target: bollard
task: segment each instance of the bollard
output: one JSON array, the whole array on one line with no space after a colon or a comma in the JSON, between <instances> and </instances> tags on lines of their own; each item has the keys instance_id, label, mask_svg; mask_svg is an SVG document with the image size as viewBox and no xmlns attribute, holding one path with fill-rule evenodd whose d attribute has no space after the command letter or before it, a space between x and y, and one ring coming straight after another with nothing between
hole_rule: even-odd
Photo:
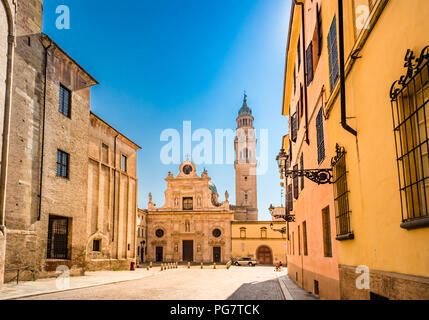
<instances>
[{"instance_id":1,"label":"bollard","mask_svg":"<svg viewBox=\"0 0 429 320\"><path fill-rule=\"evenodd\" d=\"M152 260L149 265L150 268L152 268Z\"/></svg>"},{"instance_id":2,"label":"bollard","mask_svg":"<svg viewBox=\"0 0 429 320\"><path fill-rule=\"evenodd\" d=\"M175 263L175 267L177 270L178 266L178 262Z\"/></svg>"},{"instance_id":3,"label":"bollard","mask_svg":"<svg viewBox=\"0 0 429 320\"><path fill-rule=\"evenodd\" d=\"M216 263L214 263L213 267L214 265L214 269L216 269Z\"/></svg>"},{"instance_id":4,"label":"bollard","mask_svg":"<svg viewBox=\"0 0 429 320\"><path fill-rule=\"evenodd\" d=\"M147 266L147 270L150 270L150 268L151 267Z\"/></svg>"},{"instance_id":5,"label":"bollard","mask_svg":"<svg viewBox=\"0 0 429 320\"><path fill-rule=\"evenodd\" d=\"M171 269L171 263L168 264L168 269Z\"/></svg>"},{"instance_id":6,"label":"bollard","mask_svg":"<svg viewBox=\"0 0 429 320\"><path fill-rule=\"evenodd\" d=\"M201 261L201 269L203 269L203 263Z\"/></svg>"},{"instance_id":7,"label":"bollard","mask_svg":"<svg viewBox=\"0 0 429 320\"><path fill-rule=\"evenodd\" d=\"M164 264L161 264L161 271L165 270L164 269Z\"/></svg>"},{"instance_id":8,"label":"bollard","mask_svg":"<svg viewBox=\"0 0 429 320\"><path fill-rule=\"evenodd\" d=\"M190 269L190 262L188 262L188 269Z\"/></svg>"}]
</instances>

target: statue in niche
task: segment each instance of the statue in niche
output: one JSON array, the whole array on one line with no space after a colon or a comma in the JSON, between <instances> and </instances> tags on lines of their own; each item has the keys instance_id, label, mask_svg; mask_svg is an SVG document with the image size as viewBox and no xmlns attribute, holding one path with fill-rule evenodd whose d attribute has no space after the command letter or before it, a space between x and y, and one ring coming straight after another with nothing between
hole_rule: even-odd
<instances>
[{"instance_id":1,"label":"statue in niche","mask_svg":"<svg viewBox=\"0 0 429 320\"><path fill-rule=\"evenodd\" d=\"M150 204L152 201L152 195L153 194L149 193L148 197L149 199Z\"/></svg>"},{"instance_id":2,"label":"statue in niche","mask_svg":"<svg viewBox=\"0 0 429 320\"><path fill-rule=\"evenodd\" d=\"M225 198L227 202L229 199L229 194L227 190L225 193Z\"/></svg>"},{"instance_id":3,"label":"statue in niche","mask_svg":"<svg viewBox=\"0 0 429 320\"><path fill-rule=\"evenodd\" d=\"M174 206L177 207L178 207L178 199L179 198L175 197L174 202Z\"/></svg>"}]
</instances>

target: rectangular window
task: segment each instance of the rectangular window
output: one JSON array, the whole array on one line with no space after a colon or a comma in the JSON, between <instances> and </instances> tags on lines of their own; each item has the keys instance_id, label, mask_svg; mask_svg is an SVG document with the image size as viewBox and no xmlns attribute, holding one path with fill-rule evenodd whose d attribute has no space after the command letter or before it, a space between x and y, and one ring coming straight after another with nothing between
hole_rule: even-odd
<instances>
[{"instance_id":1,"label":"rectangular window","mask_svg":"<svg viewBox=\"0 0 429 320\"><path fill-rule=\"evenodd\" d=\"M296 70L294 67L294 72L293 76L294 82L293 81L294 85L294 94L296 91Z\"/></svg>"},{"instance_id":2,"label":"rectangular window","mask_svg":"<svg viewBox=\"0 0 429 320\"><path fill-rule=\"evenodd\" d=\"M328 43L329 61L330 83L331 88L331 92L332 92L339 78L339 69L338 56L337 33L336 20L336 16L335 16L331 25L330 30L328 36Z\"/></svg>"},{"instance_id":3,"label":"rectangular window","mask_svg":"<svg viewBox=\"0 0 429 320\"><path fill-rule=\"evenodd\" d=\"M306 221L304 221L302 225L303 229L303 235L304 255L307 256L308 254L307 236L307 234Z\"/></svg>"},{"instance_id":4,"label":"rectangular window","mask_svg":"<svg viewBox=\"0 0 429 320\"><path fill-rule=\"evenodd\" d=\"M300 227L298 224L298 255L301 255L301 234Z\"/></svg>"},{"instance_id":5,"label":"rectangular window","mask_svg":"<svg viewBox=\"0 0 429 320\"><path fill-rule=\"evenodd\" d=\"M240 228L240 238L245 239L246 237L246 228Z\"/></svg>"},{"instance_id":6,"label":"rectangular window","mask_svg":"<svg viewBox=\"0 0 429 320\"><path fill-rule=\"evenodd\" d=\"M300 43L301 45L301 40L299 36L298 41L297 51L298 59L298 74L299 72L299 71L301 63L301 48Z\"/></svg>"},{"instance_id":7,"label":"rectangular window","mask_svg":"<svg viewBox=\"0 0 429 320\"><path fill-rule=\"evenodd\" d=\"M65 217L62 217L50 215L49 217L48 228L47 254L47 259L68 259L68 237L69 219Z\"/></svg>"},{"instance_id":8,"label":"rectangular window","mask_svg":"<svg viewBox=\"0 0 429 320\"><path fill-rule=\"evenodd\" d=\"M261 227L261 237L262 239L266 239L267 237L267 228L263 227L262 229Z\"/></svg>"},{"instance_id":9,"label":"rectangular window","mask_svg":"<svg viewBox=\"0 0 429 320\"><path fill-rule=\"evenodd\" d=\"M325 257L332 257L332 251L331 232L330 213L329 206L322 210L322 218L323 234L324 254Z\"/></svg>"},{"instance_id":10,"label":"rectangular window","mask_svg":"<svg viewBox=\"0 0 429 320\"><path fill-rule=\"evenodd\" d=\"M292 115L291 120L291 140L296 143L298 131L298 117L296 112Z\"/></svg>"},{"instance_id":11,"label":"rectangular window","mask_svg":"<svg viewBox=\"0 0 429 320\"><path fill-rule=\"evenodd\" d=\"M350 223L350 215L349 202L348 195L349 193L347 185L347 174L345 157L346 153L343 148L340 148L337 144L337 156L333 159L332 163L333 169L334 187L335 207L336 216L337 240L345 240L354 238Z\"/></svg>"},{"instance_id":12,"label":"rectangular window","mask_svg":"<svg viewBox=\"0 0 429 320\"><path fill-rule=\"evenodd\" d=\"M304 170L304 161L303 154L301 154L300 160L300 164L301 170ZM301 190L303 190L304 189L304 185L305 177L303 176L301 176Z\"/></svg>"},{"instance_id":13,"label":"rectangular window","mask_svg":"<svg viewBox=\"0 0 429 320\"><path fill-rule=\"evenodd\" d=\"M93 240L93 251L96 252L100 252L101 245L99 244L101 244L101 240L97 239L95 240Z\"/></svg>"},{"instance_id":14,"label":"rectangular window","mask_svg":"<svg viewBox=\"0 0 429 320\"><path fill-rule=\"evenodd\" d=\"M69 154L60 150L57 150L57 155L56 172L57 176L64 178L69 178L69 158L70 158Z\"/></svg>"},{"instance_id":15,"label":"rectangular window","mask_svg":"<svg viewBox=\"0 0 429 320\"><path fill-rule=\"evenodd\" d=\"M325 157L324 133L323 126L323 106L319 111L317 116L316 119L317 142L318 163L319 165L324 161Z\"/></svg>"},{"instance_id":16,"label":"rectangular window","mask_svg":"<svg viewBox=\"0 0 429 320\"><path fill-rule=\"evenodd\" d=\"M127 157L124 155L122 155L121 160L121 166L122 172L127 172Z\"/></svg>"},{"instance_id":17,"label":"rectangular window","mask_svg":"<svg viewBox=\"0 0 429 320\"><path fill-rule=\"evenodd\" d=\"M311 41L306 51L306 60L307 78L307 86L311 85L310 84L313 80L313 44Z\"/></svg>"},{"instance_id":18,"label":"rectangular window","mask_svg":"<svg viewBox=\"0 0 429 320\"><path fill-rule=\"evenodd\" d=\"M317 48L318 56L320 57L322 49L323 40L322 27L322 20L321 9L318 3L317 2L316 6L317 24L316 22L317 34L317 44L318 44Z\"/></svg>"},{"instance_id":19,"label":"rectangular window","mask_svg":"<svg viewBox=\"0 0 429 320\"><path fill-rule=\"evenodd\" d=\"M412 77L405 76L401 77L406 80L396 91L392 92L392 109L399 181L402 212L402 222L401 227L406 229L419 227L423 227L429 225L429 123L429 56L426 58L422 55L419 66L414 71ZM407 57L414 53L408 51Z\"/></svg>"},{"instance_id":20,"label":"rectangular window","mask_svg":"<svg viewBox=\"0 0 429 320\"><path fill-rule=\"evenodd\" d=\"M298 176L299 175L295 174L293 176L293 195L295 199L298 199L299 195L299 188L298 184L299 180L298 181ZM296 165L293 167L293 171L298 171L298 165Z\"/></svg>"},{"instance_id":21,"label":"rectangular window","mask_svg":"<svg viewBox=\"0 0 429 320\"><path fill-rule=\"evenodd\" d=\"M102 162L106 164L108 164L109 152L109 147L105 144L103 142L102 147Z\"/></svg>"},{"instance_id":22,"label":"rectangular window","mask_svg":"<svg viewBox=\"0 0 429 320\"><path fill-rule=\"evenodd\" d=\"M292 252L294 256L295 254L295 248L294 243L295 245L294 236L294 232L292 232Z\"/></svg>"},{"instance_id":23,"label":"rectangular window","mask_svg":"<svg viewBox=\"0 0 429 320\"><path fill-rule=\"evenodd\" d=\"M62 85L60 85L59 104L59 111L64 115L70 118L71 114L71 91Z\"/></svg>"},{"instance_id":24,"label":"rectangular window","mask_svg":"<svg viewBox=\"0 0 429 320\"><path fill-rule=\"evenodd\" d=\"M185 197L187 198L183 198L183 210L193 210L193 198L191 197Z\"/></svg>"},{"instance_id":25,"label":"rectangular window","mask_svg":"<svg viewBox=\"0 0 429 320\"><path fill-rule=\"evenodd\" d=\"M286 210L289 215L292 210L293 210L293 203L292 184L289 184L287 188L287 193L286 197L287 201L287 205Z\"/></svg>"}]
</instances>

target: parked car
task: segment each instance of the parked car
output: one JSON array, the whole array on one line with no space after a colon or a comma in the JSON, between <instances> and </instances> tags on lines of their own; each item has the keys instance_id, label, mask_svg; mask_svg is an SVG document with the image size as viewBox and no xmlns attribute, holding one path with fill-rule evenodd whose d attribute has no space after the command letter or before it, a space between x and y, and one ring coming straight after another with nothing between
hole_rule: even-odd
<instances>
[{"instance_id":1,"label":"parked car","mask_svg":"<svg viewBox=\"0 0 429 320\"><path fill-rule=\"evenodd\" d=\"M234 264L237 266L256 266L257 262L257 261L249 257L243 257L236 259L236 260Z\"/></svg>"}]
</instances>

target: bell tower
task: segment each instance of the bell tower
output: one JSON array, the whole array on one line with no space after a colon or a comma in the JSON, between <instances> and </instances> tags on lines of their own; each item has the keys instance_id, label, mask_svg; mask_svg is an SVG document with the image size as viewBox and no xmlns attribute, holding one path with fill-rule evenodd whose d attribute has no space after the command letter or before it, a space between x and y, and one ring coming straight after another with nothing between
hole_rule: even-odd
<instances>
[{"instance_id":1,"label":"bell tower","mask_svg":"<svg viewBox=\"0 0 429 320\"><path fill-rule=\"evenodd\" d=\"M257 199L257 182L256 169L257 165L256 156L256 146L257 142L253 125L254 118L252 115L252 111L247 104L247 95L244 94L243 104L236 119L237 125L236 137L234 145L235 149L235 164L236 186L236 203L237 209L235 213L235 219L243 221L256 220L258 219Z\"/></svg>"}]
</instances>

